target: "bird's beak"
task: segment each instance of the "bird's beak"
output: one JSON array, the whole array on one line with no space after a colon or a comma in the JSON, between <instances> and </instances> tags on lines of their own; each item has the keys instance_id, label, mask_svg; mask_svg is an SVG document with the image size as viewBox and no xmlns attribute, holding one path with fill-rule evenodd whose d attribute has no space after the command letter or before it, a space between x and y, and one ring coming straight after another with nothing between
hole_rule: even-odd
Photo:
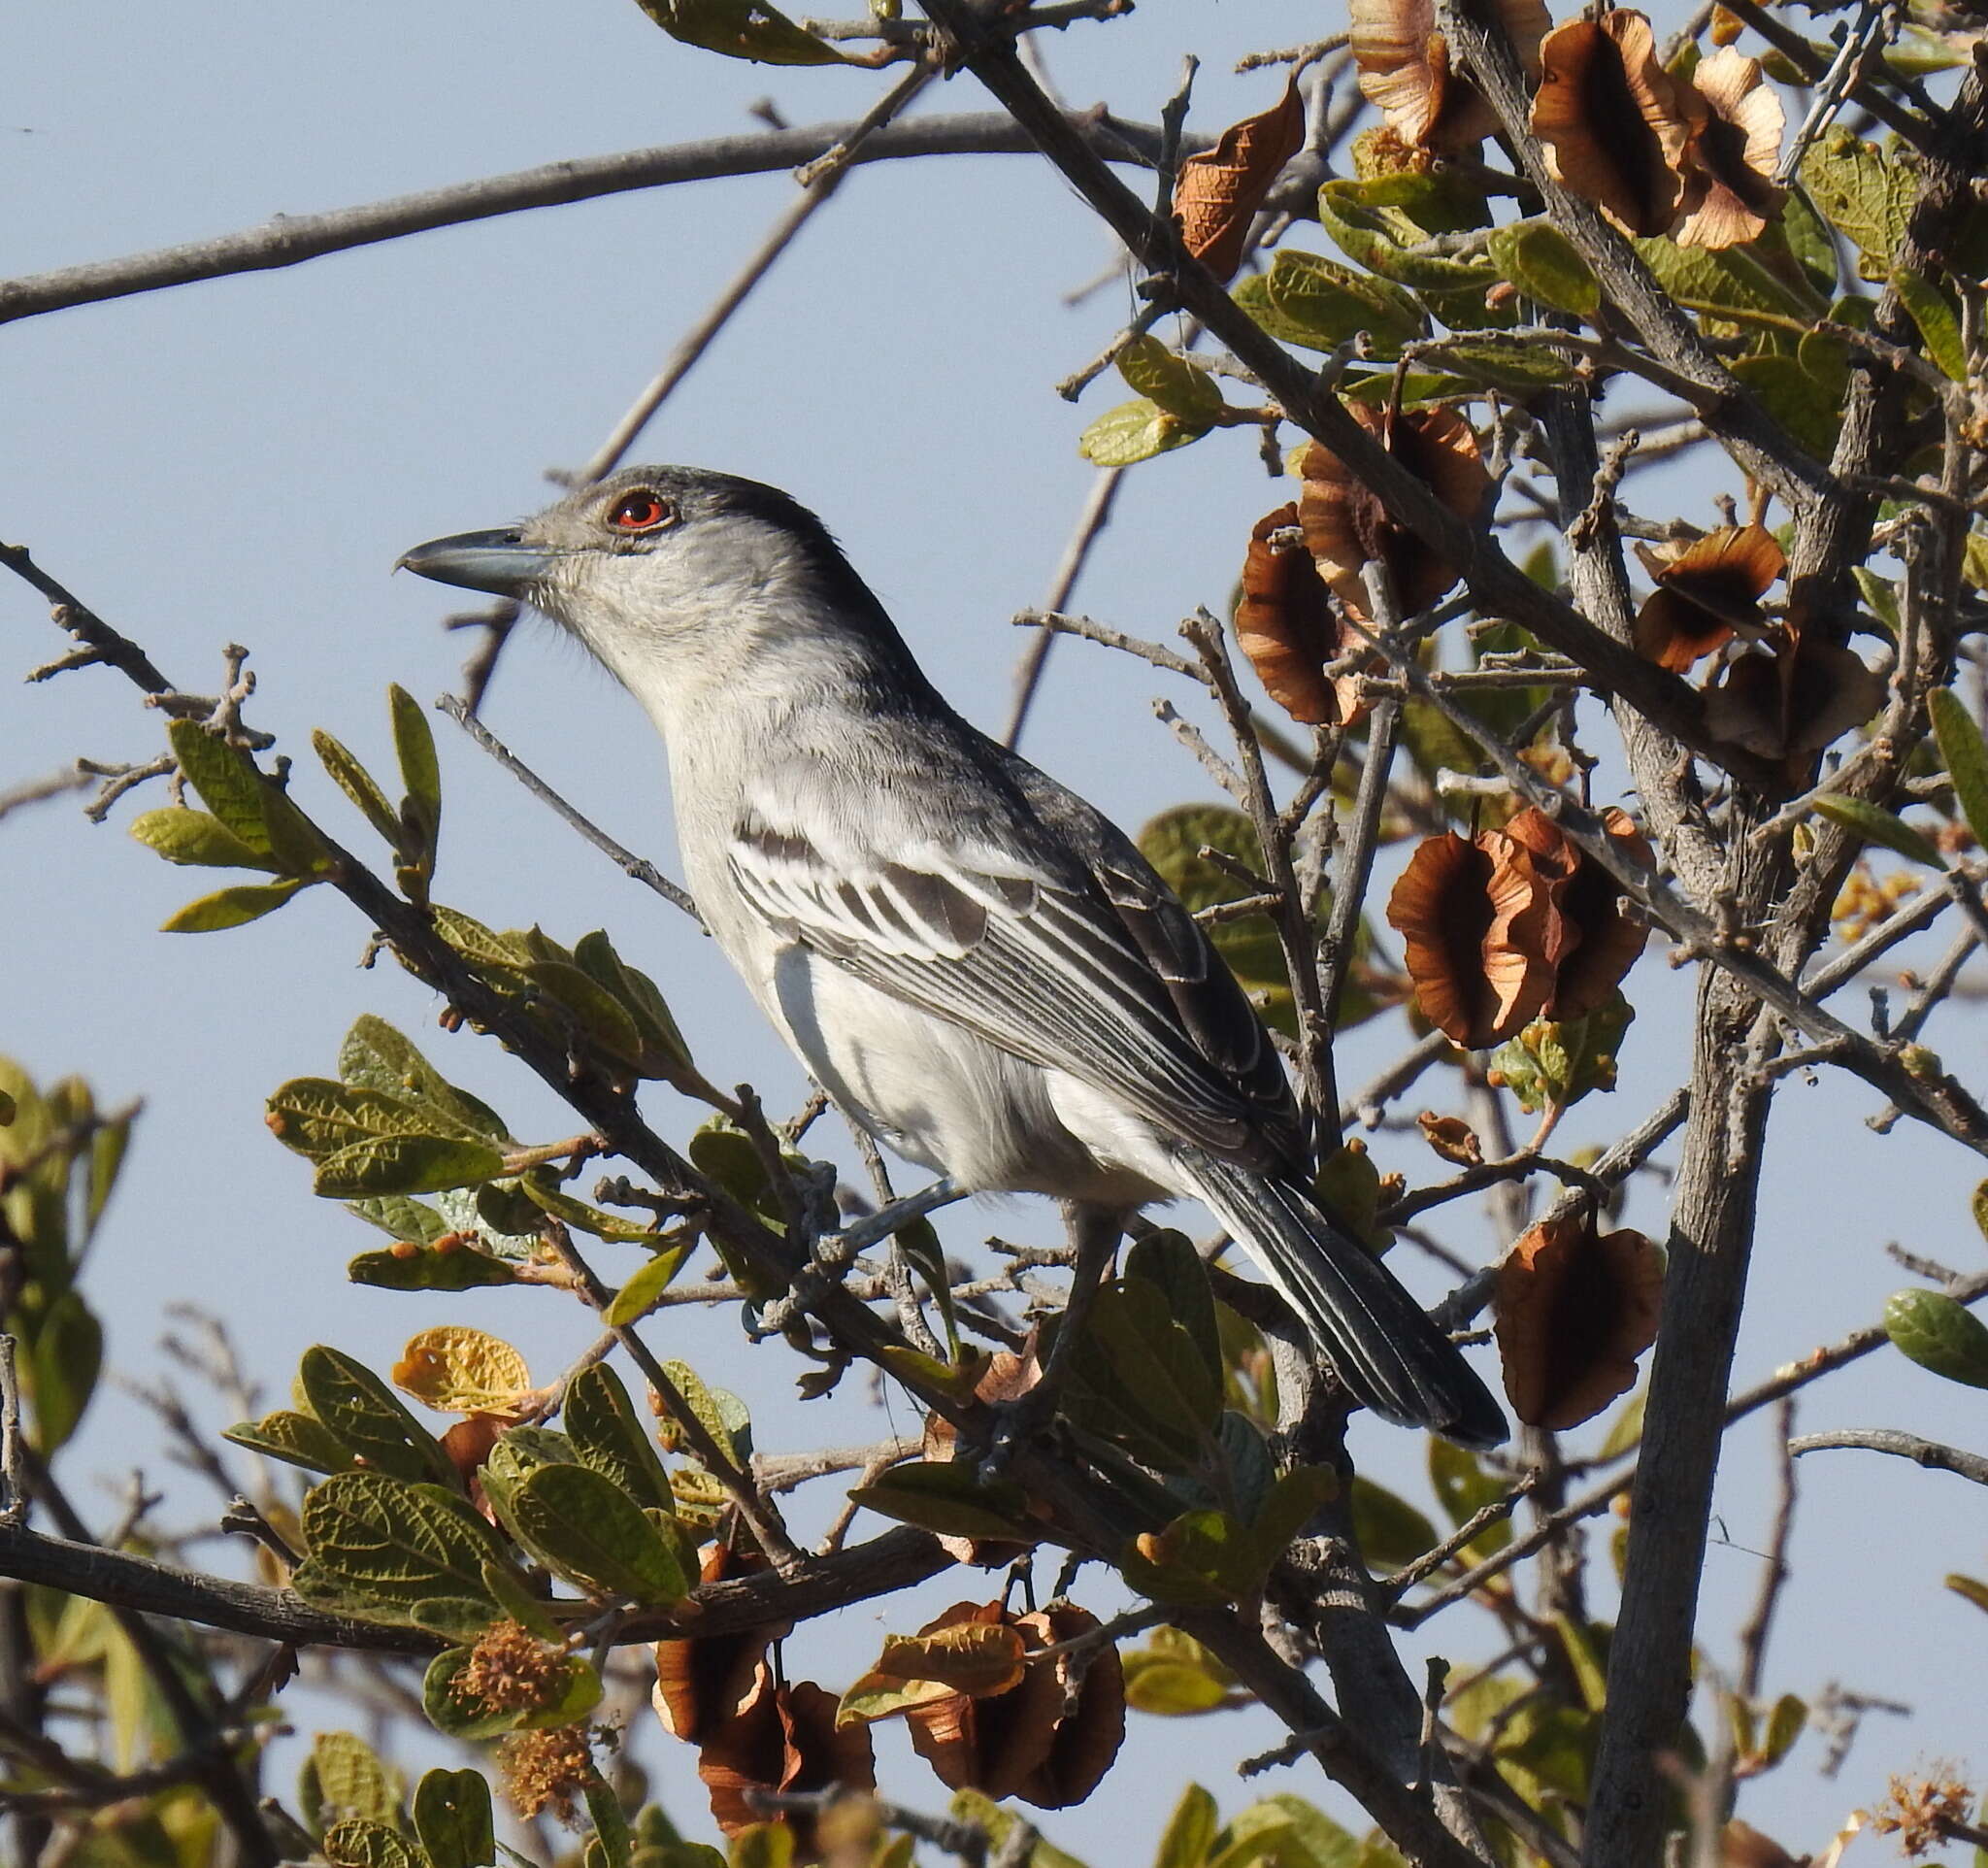
<instances>
[{"instance_id":1,"label":"bird's beak","mask_svg":"<svg viewBox=\"0 0 1988 1868\"><path fill-rule=\"evenodd\" d=\"M524 543L516 530L492 530L448 536L418 545L399 558L395 569L405 568L435 582L510 597L524 597L548 569L553 553Z\"/></svg>"}]
</instances>

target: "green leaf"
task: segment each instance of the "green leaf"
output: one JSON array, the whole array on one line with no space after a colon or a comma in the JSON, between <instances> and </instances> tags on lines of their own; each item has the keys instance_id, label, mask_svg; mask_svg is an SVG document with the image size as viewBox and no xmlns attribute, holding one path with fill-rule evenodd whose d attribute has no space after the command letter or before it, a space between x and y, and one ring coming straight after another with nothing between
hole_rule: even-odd
<instances>
[{"instance_id":1,"label":"green leaf","mask_svg":"<svg viewBox=\"0 0 1988 1868\"><path fill-rule=\"evenodd\" d=\"M432 858L441 814L441 781L433 732L422 707L398 684L389 685L388 700L395 749L406 795L401 813L419 839L416 849Z\"/></svg>"},{"instance_id":2,"label":"green leaf","mask_svg":"<svg viewBox=\"0 0 1988 1868\"><path fill-rule=\"evenodd\" d=\"M412 1133L378 1136L341 1149L319 1161L313 1187L319 1196L344 1199L381 1194L430 1192L480 1184L502 1175L505 1158L495 1150L481 1144L429 1134Z\"/></svg>"},{"instance_id":3,"label":"green leaf","mask_svg":"<svg viewBox=\"0 0 1988 1868\"><path fill-rule=\"evenodd\" d=\"M168 724L168 739L184 777L216 818L243 843L264 857L274 854L262 802L265 782L247 754L192 720L175 719Z\"/></svg>"},{"instance_id":4,"label":"green leaf","mask_svg":"<svg viewBox=\"0 0 1988 1868\"><path fill-rule=\"evenodd\" d=\"M579 966L560 960L534 960L522 969L544 999L548 1000L584 1035L616 1060L639 1071L644 1054L643 1037L635 1019L616 997Z\"/></svg>"},{"instance_id":5,"label":"green leaf","mask_svg":"<svg viewBox=\"0 0 1988 1868\"><path fill-rule=\"evenodd\" d=\"M693 1414L719 1447L736 1464L744 1465L750 1457L752 1443L749 1414L741 1400L726 1390L708 1387L694 1370L681 1360L670 1360L661 1365ZM664 1427L665 1445L674 1445L667 1421Z\"/></svg>"},{"instance_id":6,"label":"green leaf","mask_svg":"<svg viewBox=\"0 0 1988 1868\"><path fill-rule=\"evenodd\" d=\"M447 1251L416 1246L410 1250L386 1249L358 1253L348 1262L347 1275L351 1284L393 1290L460 1292L468 1289L511 1285L518 1281L515 1264L474 1249L455 1247Z\"/></svg>"},{"instance_id":7,"label":"green leaf","mask_svg":"<svg viewBox=\"0 0 1988 1868\"><path fill-rule=\"evenodd\" d=\"M1964 383L1969 376L1967 352L1957 314L1943 291L1930 279L1919 273L1902 268L1892 273L1891 285L1918 327L1927 356L1951 380Z\"/></svg>"},{"instance_id":8,"label":"green leaf","mask_svg":"<svg viewBox=\"0 0 1988 1868\"><path fill-rule=\"evenodd\" d=\"M669 1250L659 1252L632 1274L615 1294L602 1319L612 1328L626 1328L646 1316L673 1282L689 1256L691 1246L687 1241Z\"/></svg>"},{"instance_id":9,"label":"green leaf","mask_svg":"<svg viewBox=\"0 0 1988 1868\"><path fill-rule=\"evenodd\" d=\"M1262 1574L1256 1560L1256 1544L1246 1528L1229 1515L1213 1509L1184 1512L1158 1532L1137 1535L1118 1555L1118 1567L1129 1586L1155 1601L1192 1607L1214 1606L1246 1600L1261 1584Z\"/></svg>"},{"instance_id":10,"label":"green leaf","mask_svg":"<svg viewBox=\"0 0 1988 1868\"><path fill-rule=\"evenodd\" d=\"M300 1359L297 1387L301 1405L349 1452L361 1458L374 1473L408 1481L432 1480L447 1487L457 1483L454 1468L434 1438L426 1432L381 1378L354 1358L324 1345L310 1347Z\"/></svg>"},{"instance_id":11,"label":"green leaf","mask_svg":"<svg viewBox=\"0 0 1988 1868\"><path fill-rule=\"evenodd\" d=\"M1977 841L1988 848L1988 744L1964 704L1950 688L1937 688L1928 695L1928 704L1936 738L1962 811Z\"/></svg>"},{"instance_id":12,"label":"green leaf","mask_svg":"<svg viewBox=\"0 0 1988 1868\"><path fill-rule=\"evenodd\" d=\"M1409 250L1422 232L1404 217L1361 200L1364 183L1336 180L1323 184L1317 198L1321 224L1335 243L1355 264L1380 277L1422 291L1481 290L1497 282L1498 272L1484 259L1463 259Z\"/></svg>"},{"instance_id":13,"label":"green leaf","mask_svg":"<svg viewBox=\"0 0 1988 1868\"><path fill-rule=\"evenodd\" d=\"M438 934L464 957L483 966L517 972L533 959L524 936L514 933L499 934L468 915L436 903L430 910L430 917Z\"/></svg>"},{"instance_id":14,"label":"green leaf","mask_svg":"<svg viewBox=\"0 0 1988 1868\"><path fill-rule=\"evenodd\" d=\"M245 842L220 819L207 813L182 807L147 812L130 823L130 835L171 862L183 865L278 870L276 862Z\"/></svg>"},{"instance_id":15,"label":"green leaf","mask_svg":"<svg viewBox=\"0 0 1988 1868\"><path fill-rule=\"evenodd\" d=\"M360 761L330 734L318 728L312 733L313 746L329 776L361 812L378 834L398 851L402 844L403 832L399 819L381 788Z\"/></svg>"},{"instance_id":16,"label":"green leaf","mask_svg":"<svg viewBox=\"0 0 1988 1868\"><path fill-rule=\"evenodd\" d=\"M1209 423L1181 419L1144 398L1117 406L1093 421L1079 437L1078 452L1100 467L1126 467L1198 441L1209 431Z\"/></svg>"},{"instance_id":17,"label":"green leaf","mask_svg":"<svg viewBox=\"0 0 1988 1868\"><path fill-rule=\"evenodd\" d=\"M311 1749L319 1792L321 1819L363 1818L391 1825L400 1818L401 1790L372 1748L361 1737L344 1730L316 1734Z\"/></svg>"},{"instance_id":18,"label":"green leaf","mask_svg":"<svg viewBox=\"0 0 1988 1868\"><path fill-rule=\"evenodd\" d=\"M1838 385L1818 381L1796 356L1771 353L1738 357L1730 366L1737 380L1749 389L1797 443L1823 462L1832 457L1839 424L1840 391Z\"/></svg>"},{"instance_id":19,"label":"green leaf","mask_svg":"<svg viewBox=\"0 0 1988 1868\"><path fill-rule=\"evenodd\" d=\"M476 1770L436 1768L424 1774L415 1788L412 1812L418 1840L434 1868L480 1868L496 1860L492 1800L486 1781Z\"/></svg>"},{"instance_id":20,"label":"green leaf","mask_svg":"<svg viewBox=\"0 0 1988 1868\"><path fill-rule=\"evenodd\" d=\"M1339 1493L1339 1480L1330 1468L1318 1465L1298 1466L1279 1477L1271 1488L1252 1523L1261 1568L1267 1574L1317 1511Z\"/></svg>"},{"instance_id":21,"label":"green leaf","mask_svg":"<svg viewBox=\"0 0 1988 1868\"><path fill-rule=\"evenodd\" d=\"M474 1143L482 1140L468 1125L449 1117L431 1104L418 1103L382 1089L319 1078L302 1078L283 1083L268 1099L266 1123L286 1147L318 1160L362 1142L419 1133L434 1138Z\"/></svg>"},{"instance_id":22,"label":"green leaf","mask_svg":"<svg viewBox=\"0 0 1988 1868\"><path fill-rule=\"evenodd\" d=\"M580 1463L607 1477L641 1505L673 1512L672 1492L648 1425L613 1370L598 1363L576 1376L565 1391L561 1417Z\"/></svg>"},{"instance_id":23,"label":"green leaf","mask_svg":"<svg viewBox=\"0 0 1988 1868\"><path fill-rule=\"evenodd\" d=\"M1633 240L1632 244L1667 291L1685 309L1734 323L1758 325L1763 318L1783 326L1811 324L1827 308L1826 301L1804 291L1737 248L1717 252L1704 248L1680 248L1669 237Z\"/></svg>"},{"instance_id":24,"label":"green leaf","mask_svg":"<svg viewBox=\"0 0 1988 1868\"><path fill-rule=\"evenodd\" d=\"M1354 1532L1361 1550L1369 1562L1387 1570L1401 1569L1434 1547L1441 1540L1429 1519L1407 1501L1357 1474L1352 1481L1350 1502Z\"/></svg>"},{"instance_id":25,"label":"green leaf","mask_svg":"<svg viewBox=\"0 0 1988 1868\"><path fill-rule=\"evenodd\" d=\"M1806 151L1800 171L1811 201L1823 217L1861 250L1875 276L1883 277L1905 237L1919 184L1915 171L1846 130L1839 130L1818 139Z\"/></svg>"},{"instance_id":26,"label":"green leaf","mask_svg":"<svg viewBox=\"0 0 1988 1868\"><path fill-rule=\"evenodd\" d=\"M1806 1727L1809 1714L1806 1701L1793 1694L1782 1694L1775 1701L1770 1713L1761 1754L1772 1766L1784 1758Z\"/></svg>"},{"instance_id":27,"label":"green leaf","mask_svg":"<svg viewBox=\"0 0 1988 1868\"><path fill-rule=\"evenodd\" d=\"M1225 402L1219 385L1207 370L1149 335L1140 336L1116 356L1117 371L1132 389L1169 415L1188 423L1209 424L1219 417Z\"/></svg>"},{"instance_id":28,"label":"green leaf","mask_svg":"<svg viewBox=\"0 0 1988 1868\"><path fill-rule=\"evenodd\" d=\"M961 1355L961 1346L944 1248L935 1227L927 1218L918 1217L892 1235L892 1247L923 1280L940 1315L951 1357L957 1364Z\"/></svg>"},{"instance_id":29,"label":"green leaf","mask_svg":"<svg viewBox=\"0 0 1988 1868\"><path fill-rule=\"evenodd\" d=\"M983 1480L976 1468L963 1463L919 1461L894 1466L871 1484L855 1487L847 1494L850 1503L943 1535L1033 1542L1026 1495L1011 1481Z\"/></svg>"},{"instance_id":30,"label":"green leaf","mask_svg":"<svg viewBox=\"0 0 1988 1868\"><path fill-rule=\"evenodd\" d=\"M1867 800L1839 794L1823 794L1812 800L1816 813L1869 843L1879 845L1917 862L1943 871L1948 863L1936 847L1921 833L1892 814Z\"/></svg>"},{"instance_id":31,"label":"green leaf","mask_svg":"<svg viewBox=\"0 0 1988 1868\"><path fill-rule=\"evenodd\" d=\"M1419 305L1397 285L1351 270L1320 255L1280 247L1264 281L1262 295L1284 331L1272 330L1286 339L1327 351L1366 330L1383 354L1398 353L1401 344L1423 333L1425 319Z\"/></svg>"},{"instance_id":32,"label":"green leaf","mask_svg":"<svg viewBox=\"0 0 1988 1868\"><path fill-rule=\"evenodd\" d=\"M1161 1294L1174 1319L1191 1339L1211 1380L1219 1385L1223 1363L1212 1292L1206 1265L1188 1235L1171 1228L1159 1228L1133 1244L1125 1259L1125 1276L1147 1282Z\"/></svg>"},{"instance_id":33,"label":"green leaf","mask_svg":"<svg viewBox=\"0 0 1988 1868\"><path fill-rule=\"evenodd\" d=\"M1001 1807L978 1790L965 1789L955 1793L949 1806L949 1814L957 1819L977 1825L989 1838L989 1860L998 1858L1018 1818L1013 1813ZM1028 1855L1026 1868L1084 1868L1082 1863L1045 1840L1039 1838Z\"/></svg>"},{"instance_id":34,"label":"green leaf","mask_svg":"<svg viewBox=\"0 0 1988 1868\"><path fill-rule=\"evenodd\" d=\"M1570 382L1574 374L1574 359L1547 341L1494 332L1479 332L1444 341L1429 353L1466 381L1521 394Z\"/></svg>"},{"instance_id":35,"label":"green leaf","mask_svg":"<svg viewBox=\"0 0 1988 1868\"><path fill-rule=\"evenodd\" d=\"M732 57L767 64L792 66L825 65L851 62L842 53L760 0L637 0L643 11L679 42Z\"/></svg>"},{"instance_id":36,"label":"green leaf","mask_svg":"<svg viewBox=\"0 0 1988 1868\"><path fill-rule=\"evenodd\" d=\"M309 883L306 879L291 877L267 884L241 884L218 890L186 904L161 923L161 932L203 932L217 931L248 924L279 909Z\"/></svg>"},{"instance_id":37,"label":"green leaf","mask_svg":"<svg viewBox=\"0 0 1988 1868\"><path fill-rule=\"evenodd\" d=\"M728 1868L794 1868L795 1858L794 1831L788 1823L765 1821L749 1825L733 1835L727 1858Z\"/></svg>"},{"instance_id":38,"label":"green leaf","mask_svg":"<svg viewBox=\"0 0 1988 1868\"><path fill-rule=\"evenodd\" d=\"M1493 230L1488 243L1490 257L1502 276L1527 296L1543 305L1583 317L1592 317L1601 305L1599 282L1576 249L1564 235L1544 221L1522 221Z\"/></svg>"},{"instance_id":39,"label":"green leaf","mask_svg":"<svg viewBox=\"0 0 1988 1868\"><path fill-rule=\"evenodd\" d=\"M1154 1439L1153 1451L1178 1471L1195 1464L1207 1450L1221 1411L1220 1374L1209 1369L1189 1331L1176 1320L1161 1290L1145 1281L1123 1280L1103 1287L1095 1297L1088 1329L1077 1351L1083 1387L1111 1407L1134 1415L1143 1436Z\"/></svg>"},{"instance_id":40,"label":"green leaf","mask_svg":"<svg viewBox=\"0 0 1988 1868\"><path fill-rule=\"evenodd\" d=\"M1953 1298L1926 1288L1907 1288L1895 1293L1887 1302L1882 1319L1891 1342L1913 1362L1950 1381L1977 1387L1988 1387L1988 1326Z\"/></svg>"},{"instance_id":41,"label":"green leaf","mask_svg":"<svg viewBox=\"0 0 1988 1868\"><path fill-rule=\"evenodd\" d=\"M666 1605L681 1598L693 1584L680 1568L676 1551L665 1541L636 1499L601 1472L582 1465L548 1464L529 1473L499 1506L500 1515L517 1541L548 1567L597 1596L633 1598L637 1603Z\"/></svg>"},{"instance_id":42,"label":"green leaf","mask_svg":"<svg viewBox=\"0 0 1988 1868\"><path fill-rule=\"evenodd\" d=\"M612 1243L636 1244L654 1250L665 1242L652 1225L601 1210L571 1197L554 1182L548 1169L535 1169L518 1178L518 1190L542 1211L551 1215L571 1227Z\"/></svg>"},{"instance_id":43,"label":"green leaf","mask_svg":"<svg viewBox=\"0 0 1988 1868\"><path fill-rule=\"evenodd\" d=\"M294 1587L309 1601L331 1601L376 1619L409 1622L411 1610L423 1600L441 1597L484 1598L483 1565L501 1553L487 1525L461 1495L437 1484L406 1483L374 1471L336 1474L313 1489L305 1499L301 1525L311 1554L295 1573Z\"/></svg>"},{"instance_id":44,"label":"green leaf","mask_svg":"<svg viewBox=\"0 0 1988 1868\"><path fill-rule=\"evenodd\" d=\"M1222 851L1260 874L1265 866L1261 846L1249 819L1240 811L1222 805L1187 805L1164 811L1142 827L1137 840L1141 851L1192 912L1242 899L1252 891L1242 880L1199 854L1203 847ZM1209 938L1266 1021L1290 1036L1296 1032L1296 1011L1283 949L1276 924L1268 914L1254 913L1209 927Z\"/></svg>"},{"instance_id":45,"label":"green leaf","mask_svg":"<svg viewBox=\"0 0 1988 1868\"><path fill-rule=\"evenodd\" d=\"M1591 1092L1614 1090L1621 1042L1636 1013L1619 987L1591 1012L1572 1019L1536 1018L1494 1053L1492 1065L1501 1086L1510 1091L1526 1113L1536 1113L1549 1106L1568 1108Z\"/></svg>"},{"instance_id":46,"label":"green leaf","mask_svg":"<svg viewBox=\"0 0 1988 1868\"><path fill-rule=\"evenodd\" d=\"M436 1209L424 1203L402 1196L392 1195L347 1203L346 1211L400 1241L431 1246L454 1228Z\"/></svg>"},{"instance_id":47,"label":"green leaf","mask_svg":"<svg viewBox=\"0 0 1988 1868\"><path fill-rule=\"evenodd\" d=\"M664 1079L691 1065L690 1051L662 994L648 977L620 959L605 932L598 930L581 937L573 950L575 964L610 993L637 1026L640 1042L637 1066L645 1076Z\"/></svg>"},{"instance_id":48,"label":"green leaf","mask_svg":"<svg viewBox=\"0 0 1988 1868\"><path fill-rule=\"evenodd\" d=\"M375 1090L401 1102L412 1102L433 1112L436 1131L499 1141L512 1140L503 1119L481 1100L450 1084L405 1035L386 1021L370 1014L359 1016L341 1043L338 1063L340 1078L348 1084Z\"/></svg>"},{"instance_id":49,"label":"green leaf","mask_svg":"<svg viewBox=\"0 0 1988 1868\"><path fill-rule=\"evenodd\" d=\"M362 1819L348 1819L335 1824L326 1831L320 1844L325 1859L337 1868L428 1868L418 1849L386 1823Z\"/></svg>"},{"instance_id":50,"label":"green leaf","mask_svg":"<svg viewBox=\"0 0 1988 1868\"><path fill-rule=\"evenodd\" d=\"M1154 1860L1154 1868L1202 1868L1216 1834L1217 1809L1213 1796L1200 1785L1190 1783L1176 1805L1162 1835Z\"/></svg>"},{"instance_id":51,"label":"green leaf","mask_svg":"<svg viewBox=\"0 0 1988 1868\"><path fill-rule=\"evenodd\" d=\"M256 1421L241 1423L223 1431L223 1439L259 1454L326 1475L355 1468L354 1456L330 1430L309 1414L291 1411L277 1411Z\"/></svg>"},{"instance_id":52,"label":"green leaf","mask_svg":"<svg viewBox=\"0 0 1988 1868\"><path fill-rule=\"evenodd\" d=\"M103 1327L79 1291L71 1288L55 1297L41 1317L27 1351L25 1375L33 1405L35 1451L45 1460L70 1438L89 1403L102 1366Z\"/></svg>"}]
</instances>

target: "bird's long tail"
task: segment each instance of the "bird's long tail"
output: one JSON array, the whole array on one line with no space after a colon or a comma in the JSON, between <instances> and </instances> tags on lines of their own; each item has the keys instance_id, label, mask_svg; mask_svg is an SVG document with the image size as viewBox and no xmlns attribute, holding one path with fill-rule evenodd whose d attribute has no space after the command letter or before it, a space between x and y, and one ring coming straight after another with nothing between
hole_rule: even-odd
<instances>
[{"instance_id":1,"label":"bird's long tail","mask_svg":"<svg viewBox=\"0 0 1988 1868\"><path fill-rule=\"evenodd\" d=\"M1342 1381L1363 1403L1392 1420L1428 1427L1463 1445L1484 1448L1502 1443L1509 1432L1503 1411L1464 1357L1380 1260L1334 1222L1300 1185L1223 1161L1199 1149L1186 1148L1176 1158L1193 1191L1251 1254L1279 1294L1292 1306Z\"/></svg>"}]
</instances>

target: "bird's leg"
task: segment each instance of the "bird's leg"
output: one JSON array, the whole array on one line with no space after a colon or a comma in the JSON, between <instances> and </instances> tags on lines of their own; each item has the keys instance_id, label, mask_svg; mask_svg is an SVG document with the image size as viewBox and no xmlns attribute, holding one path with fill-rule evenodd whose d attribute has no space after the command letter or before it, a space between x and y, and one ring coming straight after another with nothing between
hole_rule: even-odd
<instances>
[{"instance_id":1,"label":"bird's leg","mask_svg":"<svg viewBox=\"0 0 1988 1868\"><path fill-rule=\"evenodd\" d=\"M986 1471L998 1473L1021 1443L1050 1419L1077 1345L1084 1330L1104 1272L1125 1232L1126 1212L1080 1202L1065 1202L1063 1208L1066 1227L1076 1253L1071 1287L1048 1362L1036 1385L1012 1402L998 1404Z\"/></svg>"}]
</instances>

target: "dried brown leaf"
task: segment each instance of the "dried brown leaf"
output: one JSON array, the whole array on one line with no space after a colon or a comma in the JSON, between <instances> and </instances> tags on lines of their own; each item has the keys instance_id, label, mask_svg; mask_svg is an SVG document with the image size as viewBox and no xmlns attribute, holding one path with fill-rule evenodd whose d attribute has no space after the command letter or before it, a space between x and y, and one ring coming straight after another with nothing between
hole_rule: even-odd
<instances>
[{"instance_id":1,"label":"dried brown leaf","mask_svg":"<svg viewBox=\"0 0 1988 1868\"><path fill-rule=\"evenodd\" d=\"M1224 130L1212 149L1188 157L1180 166L1172 203L1187 249L1225 284L1240 266L1251 219L1282 169L1303 145L1306 112L1294 70L1277 104Z\"/></svg>"},{"instance_id":2,"label":"dried brown leaf","mask_svg":"<svg viewBox=\"0 0 1988 1868\"><path fill-rule=\"evenodd\" d=\"M1481 1143L1474 1130L1461 1117L1440 1116L1432 1111L1423 1111L1415 1119L1424 1139L1441 1157L1454 1165L1466 1167L1480 1165L1484 1159Z\"/></svg>"}]
</instances>

